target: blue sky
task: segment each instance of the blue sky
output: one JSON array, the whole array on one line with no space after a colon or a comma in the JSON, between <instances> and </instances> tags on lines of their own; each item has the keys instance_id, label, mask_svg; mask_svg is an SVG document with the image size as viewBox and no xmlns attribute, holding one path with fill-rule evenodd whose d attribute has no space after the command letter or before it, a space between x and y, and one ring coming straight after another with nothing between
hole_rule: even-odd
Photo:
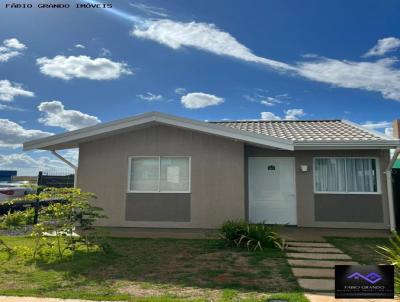
<instances>
[{"instance_id":1,"label":"blue sky","mask_svg":"<svg viewBox=\"0 0 400 302\"><path fill-rule=\"evenodd\" d=\"M159 111L202 120L237 119L347 119L390 134L390 121L399 117L400 101L400 65L397 60L400 54L400 2L396 1L253 1L214 1L208 0L134 1L113 2L113 8L73 8L77 4L89 1L69 1L71 9L19 9L7 8L1 3L0 12L0 169L16 168L23 174L34 174L39 169L63 169L64 165L46 152L22 152L20 146L23 141L149 111ZM70 159L76 158L76 150L64 153ZM36 6L40 1L23 2Z\"/></svg>"}]
</instances>

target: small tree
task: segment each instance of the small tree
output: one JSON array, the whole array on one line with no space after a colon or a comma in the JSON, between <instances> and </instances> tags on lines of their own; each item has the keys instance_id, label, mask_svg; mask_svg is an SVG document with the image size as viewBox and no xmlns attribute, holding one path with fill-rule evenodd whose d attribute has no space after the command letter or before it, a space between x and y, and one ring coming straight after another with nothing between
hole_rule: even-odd
<instances>
[{"instance_id":1,"label":"small tree","mask_svg":"<svg viewBox=\"0 0 400 302\"><path fill-rule=\"evenodd\" d=\"M90 203L96 196L92 193L82 191L76 188L44 188L37 194L32 194L25 196L24 201L34 203L38 200L42 202L51 202L48 206L42 206L38 212L38 222L33 226L31 235L36 240L32 251L34 260L43 246L56 247L59 258L63 258L64 254L68 250L74 253L78 247L84 245L88 251L95 245L92 241L95 221L99 218L105 217L102 213L102 209L94 206ZM16 221L14 224L21 226L33 221L32 220L17 218L21 215L19 211L12 213L8 213L6 218L2 221ZM82 230L82 237L76 233L76 229Z\"/></svg>"}]
</instances>

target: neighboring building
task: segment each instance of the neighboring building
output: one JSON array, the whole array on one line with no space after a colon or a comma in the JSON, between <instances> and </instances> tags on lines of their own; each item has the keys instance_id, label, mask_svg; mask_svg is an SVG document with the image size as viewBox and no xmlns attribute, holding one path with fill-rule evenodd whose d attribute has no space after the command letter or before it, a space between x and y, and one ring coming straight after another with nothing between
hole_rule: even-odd
<instances>
[{"instance_id":1,"label":"neighboring building","mask_svg":"<svg viewBox=\"0 0 400 302\"><path fill-rule=\"evenodd\" d=\"M24 143L24 150L40 149L53 150L79 147L79 162L77 184L82 189L96 193L98 205L104 208L108 218L101 220L100 225L112 227L133 227L210 229L217 228L227 219L246 219L252 222L287 224L308 227L356 228L387 229L394 225L393 203L388 190L386 171L390 162L389 149L398 147L400 142L347 121L335 120L303 121L240 121L207 123L159 113L148 113L117 121L98 125Z\"/></svg>"},{"instance_id":2,"label":"neighboring building","mask_svg":"<svg viewBox=\"0 0 400 302\"><path fill-rule=\"evenodd\" d=\"M12 176L13 177L17 175L17 171L15 170L0 170L0 182L7 182L12 180Z\"/></svg>"}]
</instances>

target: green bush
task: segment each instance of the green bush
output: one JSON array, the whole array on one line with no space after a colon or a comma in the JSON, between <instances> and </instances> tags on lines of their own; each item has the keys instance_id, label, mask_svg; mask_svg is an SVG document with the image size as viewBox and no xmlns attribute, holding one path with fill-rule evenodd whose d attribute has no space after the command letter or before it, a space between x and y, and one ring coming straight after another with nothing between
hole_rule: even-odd
<instances>
[{"instance_id":1,"label":"green bush","mask_svg":"<svg viewBox=\"0 0 400 302\"><path fill-rule=\"evenodd\" d=\"M0 228L5 229L11 230L20 228L22 226L31 225L33 224L34 216L34 210L33 208L22 211L18 211L14 212L8 211L9 212L1 217L0 218Z\"/></svg>"},{"instance_id":2,"label":"green bush","mask_svg":"<svg viewBox=\"0 0 400 302\"><path fill-rule=\"evenodd\" d=\"M396 233L394 233L390 240L390 246L378 246L378 252L384 256L385 256L387 260L390 264L394 266L395 272L395 289L398 294L400 291L400 236Z\"/></svg>"},{"instance_id":3,"label":"green bush","mask_svg":"<svg viewBox=\"0 0 400 302\"><path fill-rule=\"evenodd\" d=\"M34 216L34 209L30 209L23 211L8 212L7 214L0 218L0 228L4 228L8 230L12 230L30 227L31 231L31 235L34 239L34 247L22 247L25 255L29 250L34 260L37 256L43 254L46 249L56 250L59 258L63 258L65 254L73 255L77 251L86 248L86 252L93 251L97 251L99 247L97 244L97 233L94 226L97 219L106 217L102 213L102 209L92 205L95 194L88 192L84 192L77 188L44 188L37 194L29 194L24 197L24 200L32 203L38 200L61 200L64 202L56 203L51 203L47 206L41 207L38 212L38 223L33 224ZM10 250L4 243L0 241L0 247L3 246L7 251ZM11 204L20 201L16 199L9 202ZM80 235L75 232L79 230Z\"/></svg>"},{"instance_id":4,"label":"green bush","mask_svg":"<svg viewBox=\"0 0 400 302\"><path fill-rule=\"evenodd\" d=\"M274 230L274 228L261 223L257 224L250 224L242 220L233 221L229 220L222 225L220 234L222 238L230 244L238 246L245 247L249 250L254 250L254 251L258 249L263 250L263 248L277 248L284 249L285 245L283 241Z\"/></svg>"}]
</instances>

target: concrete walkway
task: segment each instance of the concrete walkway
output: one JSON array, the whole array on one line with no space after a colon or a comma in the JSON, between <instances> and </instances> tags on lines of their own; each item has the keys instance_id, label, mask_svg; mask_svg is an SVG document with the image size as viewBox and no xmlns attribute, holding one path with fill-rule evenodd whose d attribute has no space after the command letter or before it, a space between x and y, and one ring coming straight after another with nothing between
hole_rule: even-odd
<instances>
[{"instance_id":1,"label":"concrete walkway","mask_svg":"<svg viewBox=\"0 0 400 302\"><path fill-rule=\"evenodd\" d=\"M292 269L292 271L300 286L307 291L320 291L333 293L334 287L334 268L335 264L346 264L353 265L358 263L352 260L352 258L330 244L326 242L290 242L289 240L287 250L288 262Z\"/></svg>"}]
</instances>

